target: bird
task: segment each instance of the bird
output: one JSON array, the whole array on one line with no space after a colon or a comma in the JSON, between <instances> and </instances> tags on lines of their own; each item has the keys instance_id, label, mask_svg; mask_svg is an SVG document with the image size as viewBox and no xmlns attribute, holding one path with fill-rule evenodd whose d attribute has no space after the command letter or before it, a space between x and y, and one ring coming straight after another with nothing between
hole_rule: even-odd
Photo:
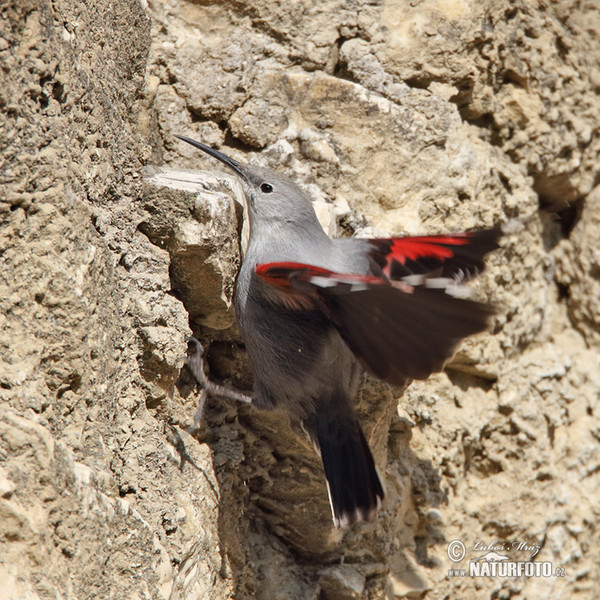
<instances>
[{"instance_id":1,"label":"bird","mask_svg":"<svg viewBox=\"0 0 600 600\"><path fill-rule=\"evenodd\" d=\"M442 370L464 338L486 330L495 311L494 306L466 297L464 283L484 270L484 257L499 246L503 227L439 235L366 239L329 237L321 226L309 197L291 178L272 170L238 161L209 146L182 135L175 136L225 164L242 182L249 225L248 245L236 280L234 299L235 314L252 366L254 382L252 404L261 409L281 409L300 422L322 460L334 527L346 527L372 518L385 498L384 486L355 410L355 399L364 370L393 385L403 385L411 379L426 379L431 373Z\"/></svg>"}]
</instances>

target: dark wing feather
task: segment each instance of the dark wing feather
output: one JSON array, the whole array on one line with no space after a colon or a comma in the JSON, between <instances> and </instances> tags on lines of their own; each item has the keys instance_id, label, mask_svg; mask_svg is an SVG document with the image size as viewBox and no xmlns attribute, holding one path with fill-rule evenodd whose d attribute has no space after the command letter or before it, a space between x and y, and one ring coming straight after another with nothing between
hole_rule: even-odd
<instances>
[{"instance_id":1,"label":"dark wing feather","mask_svg":"<svg viewBox=\"0 0 600 600\"><path fill-rule=\"evenodd\" d=\"M394 287L381 285L341 294L333 288L323 289L321 294L333 320L342 337L365 368L380 378L391 383L401 385L409 378L425 379L433 372L440 371L455 352L458 345L464 338L487 329L494 310L490 305L452 296L442 290L416 286L410 293Z\"/></svg>"}]
</instances>

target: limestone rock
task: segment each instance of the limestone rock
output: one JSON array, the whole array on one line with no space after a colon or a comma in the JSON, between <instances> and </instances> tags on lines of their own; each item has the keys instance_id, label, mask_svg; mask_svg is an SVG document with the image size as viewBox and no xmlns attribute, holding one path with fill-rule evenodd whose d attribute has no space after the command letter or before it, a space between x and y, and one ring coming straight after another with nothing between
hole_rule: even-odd
<instances>
[{"instance_id":1,"label":"limestone rock","mask_svg":"<svg viewBox=\"0 0 600 600\"><path fill-rule=\"evenodd\" d=\"M600 15L593 3L438 2L242 1L214 3L182 0L97 2L10 0L3 6L0 42L0 262L0 597L220 599L452 597L473 598L543 597L588 599L598 590L599 411L598 202ZM386 486L386 500L377 518L346 531L333 530L320 463L297 424L284 417L210 398L199 436L186 434L199 398L184 362L187 338L192 332L207 346L206 363L212 378L250 393L252 375L230 304L243 245L242 214L233 201L241 192L216 162L173 138L174 133L197 138L237 158L284 171L309 192L328 231L358 236L433 233L523 221L489 259L489 269L472 285L474 294L499 306L491 331L466 342L446 371L398 390L366 377L357 408ZM545 561L565 570L565 577L456 577L489 546L517 561ZM455 563L447 545L455 539L464 543L465 557ZM162 183L147 181L149 166ZM538 212L540 203L554 214L549 218Z\"/></svg>"}]
</instances>

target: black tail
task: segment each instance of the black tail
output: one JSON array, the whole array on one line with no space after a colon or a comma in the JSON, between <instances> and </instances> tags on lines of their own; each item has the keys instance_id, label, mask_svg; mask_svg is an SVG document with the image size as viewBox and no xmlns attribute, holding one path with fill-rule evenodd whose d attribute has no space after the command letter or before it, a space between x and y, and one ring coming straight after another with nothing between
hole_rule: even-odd
<instances>
[{"instance_id":1,"label":"black tail","mask_svg":"<svg viewBox=\"0 0 600 600\"><path fill-rule=\"evenodd\" d=\"M333 420L320 416L305 425L312 440L320 452L324 468L334 523L336 527L347 526L359 521L368 520L376 511L384 496L383 488L377 472L372 454L358 421L354 416Z\"/></svg>"}]
</instances>

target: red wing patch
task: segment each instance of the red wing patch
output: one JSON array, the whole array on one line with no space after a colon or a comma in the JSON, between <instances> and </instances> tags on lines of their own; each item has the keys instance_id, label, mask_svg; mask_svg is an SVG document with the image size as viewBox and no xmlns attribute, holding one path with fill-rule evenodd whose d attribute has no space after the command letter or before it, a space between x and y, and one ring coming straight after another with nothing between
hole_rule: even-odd
<instances>
[{"instance_id":1,"label":"red wing patch","mask_svg":"<svg viewBox=\"0 0 600 600\"><path fill-rule=\"evenodd\" d=\"M267 297L276 302L281 303L291 310L308 310L316 308L319 301L314 289L297 289L297 282L303 278L306 279L311 274L327 274L331 271L306 264L290 262L261 263L254 268L258 277L267 284L265 290Z\"/></svg>"},{"instance_id":2,"label":"red wing patch","mask_svg":"<svg viewBox=\"0 0 600 600\"><path fill-rule=\"evenodd\" d=\"M470 234L464 233L453 236L412 237L400 238L394 238L390 251L389 260L396 260L404 264L408 260L416 260L423 257L434 257L443 260L454 256L453 246L461 246L469 243L468 236Z\"/></svg>"},{"instance_id":3,"label":"red wing patch","mask_svg":"<svg viewBox=\"0 0 600 600\"><path fill-rule=\"evenodd\" d=\"M484 270L483 258L486 254L498 247L498 241L502 234L501 228L497 227L493 229L445 235L368 240L373 249L371 255L387 277L396 280L409 275L420 274L425 275L436 272L443 277L463 276L469 278Z\"/></svg>"},{"instance_id":4,"label":"red wing patch","mask_svg":"<svg viewBox=\"0 0 600 600\"><path fill-rule=\"evenodd\" d=\"M330 288L339 284L349 286L348 292L353 286L376 285L389 285L388 281L377 276L346 273L339 273L319 267L302 263L284 262L258 264L255 270L257 275L267 283L285 292L302 287L302 283L308 283L319 288Z\"/></svg>"},{"instance_id":5,"label":"red wing patch","mask_svg":"<svg viewBox=\"0 0 600 600\"><path fill-rule=\"evenodd\" d=\"M327 275L333 272L315 266L302 263L288 262L275 262L256 265L255 271L260 278L267 283L275 287L286 291L290 289L292 278L301 278L305 279L313 275Z\"/></svg>"}]
</instances>

